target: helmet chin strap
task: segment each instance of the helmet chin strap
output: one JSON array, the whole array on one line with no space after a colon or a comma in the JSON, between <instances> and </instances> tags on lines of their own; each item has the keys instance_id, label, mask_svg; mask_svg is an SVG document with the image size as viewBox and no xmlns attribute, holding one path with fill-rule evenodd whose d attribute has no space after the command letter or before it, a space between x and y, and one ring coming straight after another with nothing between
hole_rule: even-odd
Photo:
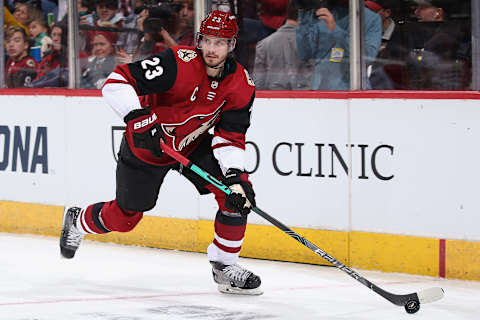
<instances>
[{"instance_id":1,"label":"helmet chin strap","mask_svg":"<svg viewBox=\"0 0 480 320\"><path fill-rule=\"evenodd\" d=\"M209 68L215 69L219 69L224 67L226 59L224 59L224 60L217 64L218 65L213 66L209 66Z\"/></svg>"},{"instance_id":2,"label":"helmet chin strap","mask_svg":"<svg viewBox=\"0 0 480 320\"><path fill-rule=\"evenodd\" d=\"M219 73L214 77L221 77L221 75L222 75L226 60L226 57L224 60L214 66L210 66L208 65L206 66L210 69L219 70Z\"/></svg>"}]
</instances>

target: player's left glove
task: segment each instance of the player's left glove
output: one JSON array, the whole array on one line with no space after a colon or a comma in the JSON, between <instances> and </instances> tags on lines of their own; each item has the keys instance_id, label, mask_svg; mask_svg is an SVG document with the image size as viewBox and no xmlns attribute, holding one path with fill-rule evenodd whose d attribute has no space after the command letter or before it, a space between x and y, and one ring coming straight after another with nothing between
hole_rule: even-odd
<instances>
[{"instance_id":1,"label":"player's left glove","mask_svg":"<svg viewBox=\"0 0 480 320\"><path fill-rule=\"evenodd\" d=\"M229 187L232 192L226 197L225 206L229 209L238 212L243 215L247 215L250 211L251 208L256 206L255 199L255 194L253 190L253 187L249 179L248 173L240 170L231 168L232 169L228 169L223 179L224 184Z\"/></svg>"}]
</instances>

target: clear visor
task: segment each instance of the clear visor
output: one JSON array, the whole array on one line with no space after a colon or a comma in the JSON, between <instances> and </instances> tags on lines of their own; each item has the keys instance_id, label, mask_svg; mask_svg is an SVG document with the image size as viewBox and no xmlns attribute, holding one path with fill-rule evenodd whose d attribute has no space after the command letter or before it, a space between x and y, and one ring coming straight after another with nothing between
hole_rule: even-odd
<instances>
[{"instance_id":1,"label":"clear visor","mask_svg":"<svg viewBox=\"0 0 480 320\"><path fill-rule=\"evenodd\" d=\"M236 42L236 38L221 38L209 35L204 35L200 33L196 33L196 47L199 49L206 49L211 48L218 49L226 46L228 48L228 52L232 52L235 47Z\"/></svg>"}]
</instances>

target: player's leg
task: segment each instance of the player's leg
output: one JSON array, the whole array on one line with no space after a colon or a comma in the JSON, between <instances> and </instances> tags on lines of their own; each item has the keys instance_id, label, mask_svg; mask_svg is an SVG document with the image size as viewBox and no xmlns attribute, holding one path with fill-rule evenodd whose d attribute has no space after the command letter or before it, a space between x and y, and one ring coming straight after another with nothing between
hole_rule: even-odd
<instances>
[{"instance_id":1,"label":"player's leg","mask_svg":"<svg viewBox=\"0 0 480 320\"><path fill-rule=\"evenodd\" d=\"M263 293L260 287L261 282L260 278L252 272L244 268L238 264L238 260L244 238L247 222L247 217L235 212L233 212L225 208L225 194L212 185L208 184L200 177L187 169L183 169L183 175L195 185L200 194L214 193L219 209L216 214L214 226L214 238L207 251L208 257L212 265L213 278L218 285L219 290L224 293L253 294L257 295ZM219 179L222 175L218 162L214 157L211 147L211 139L206 138L200 145L188 158L200 167Z\"/></svg>"},{"instance_id":2,"label":"player's leg","mask_svg":"<svg viewBox=\"0 0 480 320\"><path fill-rule=\"evenodd\" d=\"M225 193L219 192L217 188L213 188L212 191L215 195L219 208L216 215L214 226L214 239L207 249L208 257L212 265L212 269L214 280L218 284L218 288L221 292L243 294L258 295L263 293L260 287L261 281L259 276L239 265L238 260L245 234L247 217L230 211L224 207L225 199Z\"/></svg>"},{"instance_id":3,"label":"player's leg","mask_svg":"<svg viewBox=\"0 0 480 320\"><path fill-rule=\"evenodd\" d=\"M143 212L152 209L155 205L160 187L166 174L171 166L160 167L147 164L141 161L134 156L124 138L121 145L116 173L116 199L108 202L101 202L90 205L83 209L76 207L69 208L65 211L61 238L60 240L61 254L66 258L73 258L85 234L101 234L113 231L122 232L129 232L136 226L143 216Z\"/></svg>"}]
</instances>

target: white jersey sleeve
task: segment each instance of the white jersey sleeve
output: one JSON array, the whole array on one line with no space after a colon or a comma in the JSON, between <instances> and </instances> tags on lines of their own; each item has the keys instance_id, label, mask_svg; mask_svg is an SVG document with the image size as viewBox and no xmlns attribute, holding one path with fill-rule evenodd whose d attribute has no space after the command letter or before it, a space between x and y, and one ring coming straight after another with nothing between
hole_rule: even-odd
<instances>
[{"instance_id":1,"label":"white jersey sleeve","mask_svg":"<svg viewBox=\"0 0 480 320\"><path fill-rule=\"evenodd\" d=\"M215 136L212 141L212 146L213 152L215 157L218 161L223 174L225 175L226 171L230 168L235 168L241 170L245 170L245 150L230 144L231 142L219 136Z\"/></svg>"},{"instance_id":2,"label":"white jersey sleeve","mask_svg":"<svg viewBox=\"0 0 480 320\"><path fill-rule=\"evenodd\" d=\"M130 84L124 83L106 83L102 89L102 94L106 102L117 114L122 120L131 110L142 108L137 94L134 88ZM116 77L121 77L121 75L114 72L108 76L109 78Z\"/></svg>"}]
</instances>

